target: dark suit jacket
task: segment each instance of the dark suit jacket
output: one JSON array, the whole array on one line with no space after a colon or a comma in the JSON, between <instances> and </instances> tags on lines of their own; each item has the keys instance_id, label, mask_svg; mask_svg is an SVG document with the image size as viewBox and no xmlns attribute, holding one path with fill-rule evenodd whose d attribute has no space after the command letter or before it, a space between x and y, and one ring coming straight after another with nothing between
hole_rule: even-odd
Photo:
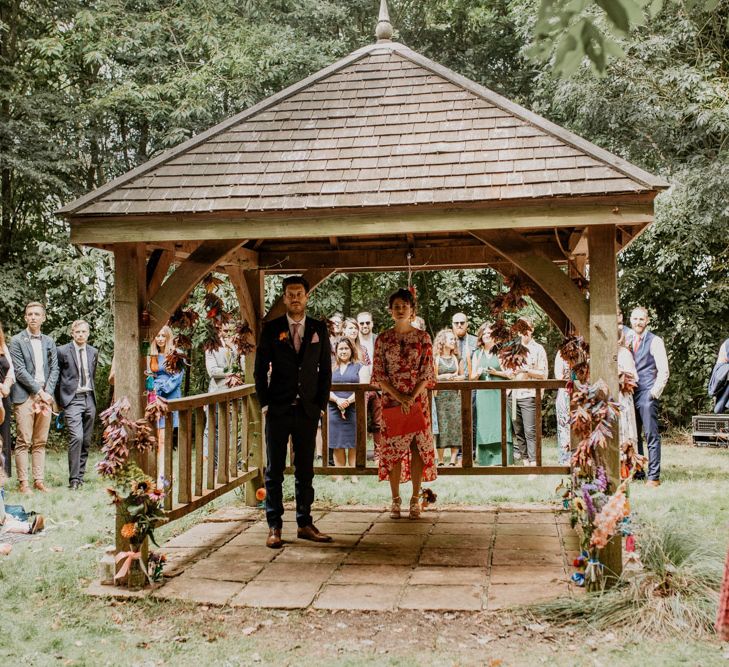
<instances>
[{"instance_id":1,"label":"dark suit jacket","mask_svg":"<svg viewBox=\"0 0 729 667\"><path fill-rule=\"evenodd\" d=\"M291 338L287 317L283 316L264 325L256 352L254 375L257 394L262 408L269 406L269 413L274 413L279 409L284 409L294 403L298 394L307 414L313 418L318 417L327 404L331 382L331 353L326 323L306 316L302 343L299 353L295 352ZM269 367L271 372L269 380Z\"/></svg>"},{"instance_id":2,"label":"dark suit jacket","mask_svg":"<svg viewBox=\"0 0 729 667\"><path fill-rule=\"evenodd\" d=\"M57 353L60 372L56 393L56 400L60 407L65 409L74 398L79 384L81 370L78 366L78 359L74 343L70 342L57 348ZM95 375L98 358L98 350L92 346L86 344L87 364L92 392L92 396L95 403Z\"/></svg>"},{"instance_id":3,"label":"dark suit jacket","mask_svg":"<svg viewBox=\"0 0 729 667\"><path fill-rule=\"evenodd\" d=\"M10 352L13 363L16 379L11 389L11 396L14 404L24 403L31 394L36 394L42 389L53 396L59 373L55 341L46 335L41 333L41 342L43 351L45 383L39 384L35 379L35 361L29 335L26 329L11 338Z\"/></svg>"}]
</instances>

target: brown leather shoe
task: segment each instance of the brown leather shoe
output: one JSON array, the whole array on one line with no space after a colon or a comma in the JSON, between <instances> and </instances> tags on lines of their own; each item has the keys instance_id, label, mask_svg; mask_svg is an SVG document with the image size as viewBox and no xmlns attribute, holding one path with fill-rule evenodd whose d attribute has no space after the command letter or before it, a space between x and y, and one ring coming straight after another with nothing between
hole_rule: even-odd
<instances>
[{"instance_id":1,"label":"brown leather shoe","mask_svg":"<svg viewBox=\"0 0 729 667\"><path fill-rule=\"evenodd\" d=\"M19 492L22 494L31 494L32 492L28 482L23 481L19 483Z\"/></svg>"},{"instance_id":2,"label":"brown leather shoe","mask_svg":"<svg viewBox=\"0 0 729 667\"><path fill-rule=\"evenodd\" d=\"M310 541L326 543L334 541L332 537L321 532L312 524L305 527L299 527L297 531L297 537L300 539L310 540Z\"/></svg>"},{"instance_id":3,"label":"brown leather shoe","mask_svg":"<svg viewBox=\"0 0 729 667\"><path fill-rule=\"evenodd\" d=\"M648 480L645 485L647 487L659 487L662 483L658 480Z\"/></svg>"},{"instance_id":4,"label":"brown leather shoe","mask_svg":"<svg viewBox=\"0 0 729 667\"><path fill-rule=\"evenodd\" d=\"M48 493L49 491L42 481L35 481L33 487L34 485L34 489L39 491L40 492L44 493Z\"/></svg>"},{"instance_id":5,"label":"brown leather shoe","mask_svg":"<svg viewBox=\"0 0 729 667\"><path fill-rule=\"evenodd\" d=\"M281 536L281 529L277 528L270 528L268 537L266 541L266 547L274 549L279 549L283 547L283 542Z\"/></svg>"}]
</instances>

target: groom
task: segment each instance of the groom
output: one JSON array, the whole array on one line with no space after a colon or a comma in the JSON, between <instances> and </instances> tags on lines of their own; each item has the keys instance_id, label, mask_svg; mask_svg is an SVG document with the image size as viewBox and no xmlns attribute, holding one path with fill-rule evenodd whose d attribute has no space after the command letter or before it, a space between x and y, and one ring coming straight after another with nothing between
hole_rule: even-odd
<instances>
[{"instance_id":1,"label":"groom","mask_svg":"<svg viewBox=\"0 0 729 667\"><path fill-rule=\"evenodd\" d=\"M266 500L266 515L270 531L265 546L280 549L283 545L281 536L282 518L284 512L282 488L289 436L293 445L297 530L297 538L321 542L331 542L332 538L322 533L312 523L311 510L314 494L312 483L317 426L328 400L331 381L331 362L329 338L325 323L306 316L305 312L309 289L308 283L303 277L291 276L283 281L286 315L264 325L256 354L254 375L257 394L266 418L265 428L267 463L265 474Z\"/></svg>"}]
</instances>

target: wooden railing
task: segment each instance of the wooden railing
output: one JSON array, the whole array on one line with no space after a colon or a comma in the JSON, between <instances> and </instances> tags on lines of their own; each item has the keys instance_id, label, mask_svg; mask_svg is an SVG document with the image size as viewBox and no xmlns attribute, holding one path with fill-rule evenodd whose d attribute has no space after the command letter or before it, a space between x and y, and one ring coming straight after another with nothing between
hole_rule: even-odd
<instances>
[{"instance_id":1,"label":"wooden railing","mask_svg":"<svg viewBox=\"0 0 729 667\"><path fill-rule=\"evenodd\" d=\"M178 450L173 450L172 415L167 416L168 426L165 431L162 475L169 486L165 500L165 509L170 520L179 518L199 508L218 497L246 483L246 503L255 504L254 491L262 485L264 464L263 425L254 385L246 385L236 389L171 400L168 408L179 413ZM542 465L542 400L544 392L563 388L566 382L558 380L539 381L470 381L437 383L436 390L461 392L461 425L462 441L458 443L442 443L443 447L461 446L463 464L459 467L439 467L439 474L456 475L567 474L569 466ZM536 391L536 468L508 464L507 435L507 391L521 388ZM483 389L500 391L501 417L501 465L475 466L473 457L472 428L473 424L471 392ZM328 418L322 418L322 465L315 467L315 473L321 475L377 475L377 466L367 461L368 436L367 427L367 392L376 391L376 387L363 384L338 384L331 387L335 391L353 392L355 396L356 418L356 458L354 467L329 466ZM214 415L207 430L207 459L204 455L205 426L208 414ZM155 460L149 471L150 476L158 477ZM216 441L218 465L215 465Z\"/></svg>"},{"instance_id":2,"label":"wooden railing","mask_svg":"<svg viewBox=\"0 0 729 667\"><path fill-rule=\"evenodd\" d=\"M462 465L458 467L438 466L439 474L456 475L480 475L565 474L570 472L569 466L559 465L542 465L542 401L545 391L555 391L566 386L566 382L562 380L518 381L467 381L437 382L436 391L458 391L461 395L461 427L462 441L458 443L442 443L442 447L459 446L462 452ZM536 393L536 466L508 465L507 411L510 407L506 392L515 389L533 389ZM471 394L478 390L500 390L501 420L501 465L485 466L474 465L473 457L474 449L472 439L473 420ZM322 467L315 467L315 473L325 475L358 475L377 474L376 465L367 466L367 444L366 393L378 389L374 386L361 384L332 384L332 391L353 392L355 396L356 416L356 465L352 467L330 466L327 427L328 419L322 419Z\"/></svg>"},{"instance_id":3,"label":"wooden railing","mask_svg":"<svg viewBox=\"0 0 729 667\"><path fill-rule=\"evenodd\" d=\"M263 471L262 425L260 419L260 409L253 384L220 392L202 394L168 401L169 413L164 435L163 478L169 485L164 503L168 518L174 520L199 508L216 498L248 482L252 484L247 490L246 501L252 505L256 486L262 486ZM179 422L177 451L173 451L173 430L171 426L173 410L179 414ZM205 423L209 423L207 431L207 458L204 454ZM155 461L149 474L156 478L159 472ZM214 462L217 442L217 468Z\"/></svg>"}]
</instances>

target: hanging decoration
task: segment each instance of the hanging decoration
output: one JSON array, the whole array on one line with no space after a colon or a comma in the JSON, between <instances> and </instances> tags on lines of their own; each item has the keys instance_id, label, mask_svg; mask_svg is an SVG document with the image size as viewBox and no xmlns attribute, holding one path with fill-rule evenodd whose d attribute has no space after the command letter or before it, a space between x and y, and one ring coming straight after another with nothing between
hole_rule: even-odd
<instances>
[{"instance_id":1,"label":"hanging decoration","mask_svg":"<svg viewBox=\"0 0 729 667\"><path fill-rule=\"evenodd\" d=\"M524 365L529 351L521 342L520 334L525 333L527 325L523 320L518 319L510 326L504 317L505 313L520 311L528 305L525 297L531 293L531 286L522 279L517 273L504 279L508 290L495 296L489 307L491 314L495 319L491 329L491 337L494 343L489 353L497 355L503 369L515 371Z\"/></svg>"}]
</instances>

